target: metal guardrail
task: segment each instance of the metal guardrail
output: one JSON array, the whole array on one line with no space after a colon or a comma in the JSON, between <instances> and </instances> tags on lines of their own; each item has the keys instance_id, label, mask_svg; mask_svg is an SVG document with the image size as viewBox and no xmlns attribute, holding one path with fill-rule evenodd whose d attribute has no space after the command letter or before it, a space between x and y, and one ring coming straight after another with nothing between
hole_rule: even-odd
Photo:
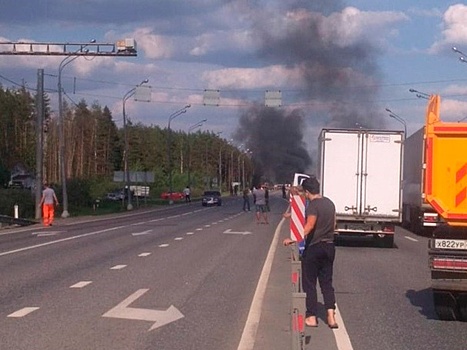
<instances>
[{"instance_id":1,"label":"metal guardrail","mask_svg":"<svg viewBox=\"0 0 467 350\"><path fill-rule=\"evenodd\" d=\"M32 220L20 218L15 218L10 216L4 215L0 215L0 223L4 224L13 225L27 226L29 225L36 224L37 222Z\"/></svg>"},{"instance_id":2,"label":"metal guardrail","mask_svg":"<svg viewBox=\"0 0 467 350\"><path fill-rule=\"evenodd\" d=\"M298 247L293 246L291 253L291 280L292 288L291 295L292 299L291 306L291 314L292 350L305 350L305 327L306 305L306 293L303 292L302 279L302 269L299 257Z\"/></svg>"}]
</instances>

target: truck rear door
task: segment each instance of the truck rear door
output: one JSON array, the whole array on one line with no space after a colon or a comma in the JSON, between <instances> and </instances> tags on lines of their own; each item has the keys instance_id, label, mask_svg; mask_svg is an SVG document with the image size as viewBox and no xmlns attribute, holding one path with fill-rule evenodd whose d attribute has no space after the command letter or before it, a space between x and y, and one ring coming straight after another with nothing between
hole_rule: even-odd
<instances>
[{"instance_id":1,"label":"truck rear door","mask_svg":"<svg viewBox=\"0 0 467 350\"><path fill-rule=\"evenodd\" d=\"M355 216L358 212L361 205L361 196L359 195L361 188L361 180L360 173L361 165L362 143L360 142L361 134L357 131L348 132L324 131L321 142L321 171L322 193L333 201L336 207L336 213L338 217L346 216L351 217Z\"/></svg>"},{"instance_id":2,"label":"truck rear door","mask_svg":"<svg viewBox=\"0 0 467 350\"><path fill-rule=\"evenodd\" d=\"M360 212L364 216L401 220L401 188L402 166L402 133L379 133L374 131L370 131L362 138L363 146L362 169L362 195Z\"/></svg>"}]
</instances>

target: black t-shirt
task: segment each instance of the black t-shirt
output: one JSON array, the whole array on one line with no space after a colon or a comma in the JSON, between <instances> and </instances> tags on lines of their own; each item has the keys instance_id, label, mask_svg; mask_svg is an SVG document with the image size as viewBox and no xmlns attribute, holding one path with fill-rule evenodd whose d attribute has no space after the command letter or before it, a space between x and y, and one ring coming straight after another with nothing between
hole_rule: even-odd
<instances>
[{"instance_id":1,"label":"black t-shirt","mask_svg":"<svg viewBox=\"0 0 467 350\"><path fill-rule=\"evenodd\" d=\"M306 246L310 246L323 241L333 242L334 238L335 220L335 205L329 198L325 197L317 198L308 203L305 214L307 218L309 215L316 216L316 221L314 229L307 235L306 242Z\"/></svg>"}]
</instances>

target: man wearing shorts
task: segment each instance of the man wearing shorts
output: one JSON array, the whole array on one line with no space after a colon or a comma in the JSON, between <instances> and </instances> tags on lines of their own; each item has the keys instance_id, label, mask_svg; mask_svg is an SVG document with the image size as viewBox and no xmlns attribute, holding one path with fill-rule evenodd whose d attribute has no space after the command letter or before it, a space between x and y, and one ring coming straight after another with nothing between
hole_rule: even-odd
<instances>
[{"instance_id":1,"label":"man wearing shorts","mask_svg":"<svg viewBox=\"0 0 467 350\"><path fill-rule=\"evenodd\" d=\"M257 224L264 223L264 224L268 224L267 208L266 203L266 194L264 189L261 185L260 188L255 188L253 191L254 202L256 211L256 220ZM261 220L262 217L262 222Z\"/></svg>"}]
</instances>

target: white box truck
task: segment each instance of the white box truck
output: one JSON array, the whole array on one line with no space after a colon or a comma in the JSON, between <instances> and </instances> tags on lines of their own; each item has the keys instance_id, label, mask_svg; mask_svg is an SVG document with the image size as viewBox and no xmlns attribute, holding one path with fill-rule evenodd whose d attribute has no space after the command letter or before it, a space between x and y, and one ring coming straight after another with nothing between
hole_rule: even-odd
<instances>
[{"instance_id":1,"label":"white box truck","mask_svg":"<svg viewBox=\"0 0 467 350\"><path fill-rule=\"evenodd\" d=\"M403 148L404 133L400 131L353 129L323 129L320 134L319 141L321 193L332 200L336 207L336 239L347 236L371 236L385 247L393 247L394 239L395 225L401 223L402 217L402 186Z\"/></svg>"}]
</instances>

